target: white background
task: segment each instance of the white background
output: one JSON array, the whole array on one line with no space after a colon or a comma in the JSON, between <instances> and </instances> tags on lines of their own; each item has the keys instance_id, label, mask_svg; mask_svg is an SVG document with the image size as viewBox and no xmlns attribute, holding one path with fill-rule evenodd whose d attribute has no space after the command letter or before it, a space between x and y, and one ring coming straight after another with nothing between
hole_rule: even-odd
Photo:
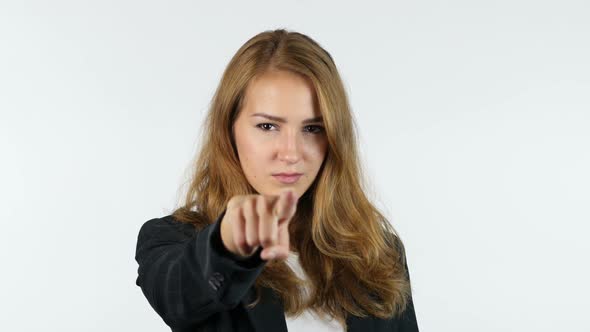
<instances>
[{"instance_id":1,"label":"white background","mask_svg":"<svg viewBox=\"0 0 590 332\"><path fill-rule=\"evenodd\" d=\"M199 127L226 63L246 40L264 30L283 27L310 35L332 54L345 82L360 133L362 155L373 198L402 236L406 246L420 331L590 331L589 253L590 189L590 7L589 1L354 1L354 5L341 1L248 1L200 3L196 1L1 1L0 6L0 259L0 331L169 331L135 284L137 265L134 259L137 232L144 221L170 213L176 205L198 143Z\"/></svg>"}]
</instances>

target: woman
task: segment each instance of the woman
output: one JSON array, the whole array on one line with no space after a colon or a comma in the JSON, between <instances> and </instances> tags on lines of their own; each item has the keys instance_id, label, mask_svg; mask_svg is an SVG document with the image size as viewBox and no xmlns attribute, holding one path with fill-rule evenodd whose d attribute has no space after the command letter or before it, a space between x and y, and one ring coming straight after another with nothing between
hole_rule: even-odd
<instances>
[{"instance_id":1,"label":"woman","mask_svg":"<svg viewBox=\"0 0 590 332\"><path fill-rule=\"evenodd\" d=\"M303 325L307 331L418 331L411 293L409 275L402 243L391 225L367 198L363 190L352 115L341 79L330 54L306 35L281 29L261 33L248 40L238 51L227 66L213 100L204 126L201 151L194 166L194 174L184 204L170 215L146 221L139 232L136 255L139 268L136 282L153 308L174 331L297 331Z\"/></svg>"}]
</instances>

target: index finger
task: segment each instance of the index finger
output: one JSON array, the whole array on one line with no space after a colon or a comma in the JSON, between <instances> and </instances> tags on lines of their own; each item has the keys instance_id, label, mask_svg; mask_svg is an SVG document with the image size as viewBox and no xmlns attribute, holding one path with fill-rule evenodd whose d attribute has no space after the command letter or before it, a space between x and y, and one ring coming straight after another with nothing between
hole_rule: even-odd
<instances>
[{"instance_id":1,"label":"index finger","mask_svg":"<svg viewBox=\"0 0 590 332\"><path fill-rule=\"evenodd\" d=\"M290 190L280 194L279 198L276 202L273 210L273 214L278 218L279 223L284 222L284 220L289 220L294 214L296 210L296 204L297 200L293 192Z\"/></svg>"}]
</instances>

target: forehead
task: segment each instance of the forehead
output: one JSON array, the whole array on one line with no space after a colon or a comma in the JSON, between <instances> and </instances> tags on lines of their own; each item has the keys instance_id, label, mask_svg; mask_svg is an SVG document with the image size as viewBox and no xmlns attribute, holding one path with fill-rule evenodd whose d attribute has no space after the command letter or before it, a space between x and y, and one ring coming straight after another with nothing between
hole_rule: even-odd
<instances>
[{"instance_id":1,"label":"forehead","mask_svg":"<svg viewBox=\"0 0 590 332\"><path fill-rule=\"evenodd\" d=\"M244 97L243 109L246 113L250 114L258 112L272 113L284 116L290 115L294 117L306 117L314 115L319 115L319 110L317 106L317 98L313 84L311 80L301 75L287 71L280 70L273 70L255 78L249 83L246 89Z\"/></svg>"}]
</instances>

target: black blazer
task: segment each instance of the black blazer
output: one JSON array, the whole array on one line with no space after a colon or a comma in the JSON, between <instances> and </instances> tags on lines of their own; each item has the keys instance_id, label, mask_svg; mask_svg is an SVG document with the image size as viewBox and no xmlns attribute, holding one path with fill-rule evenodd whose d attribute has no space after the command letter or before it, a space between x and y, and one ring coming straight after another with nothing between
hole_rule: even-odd
<instances>
[{"instance_id":1,"label":"black blazer","mask_svg":"<svg viewBox=\"0 0 590 332\"><path fill-rule=\"evenodd\" d=\"M257 331L287 332L284 310L279 297L269 288L262 288L261 300L254 308L248 309L244 306L255 298L254 282L262 270L266 262L260 258L261 247L252 257L241 260L226 249L221 241L220 226L225 210L215 222L199 230L192 225L179 222L170 215L159 218L150 219L143 224L138 235L135 259L139 264L136 282L152 307L174 332L197 331L223 332L236 331ZM392 331L418 331L417 323L412 298L401 317L384 320L371 316L363 318L349 315L346 321L349 332Z\"/></svg>"}]
</instances>

